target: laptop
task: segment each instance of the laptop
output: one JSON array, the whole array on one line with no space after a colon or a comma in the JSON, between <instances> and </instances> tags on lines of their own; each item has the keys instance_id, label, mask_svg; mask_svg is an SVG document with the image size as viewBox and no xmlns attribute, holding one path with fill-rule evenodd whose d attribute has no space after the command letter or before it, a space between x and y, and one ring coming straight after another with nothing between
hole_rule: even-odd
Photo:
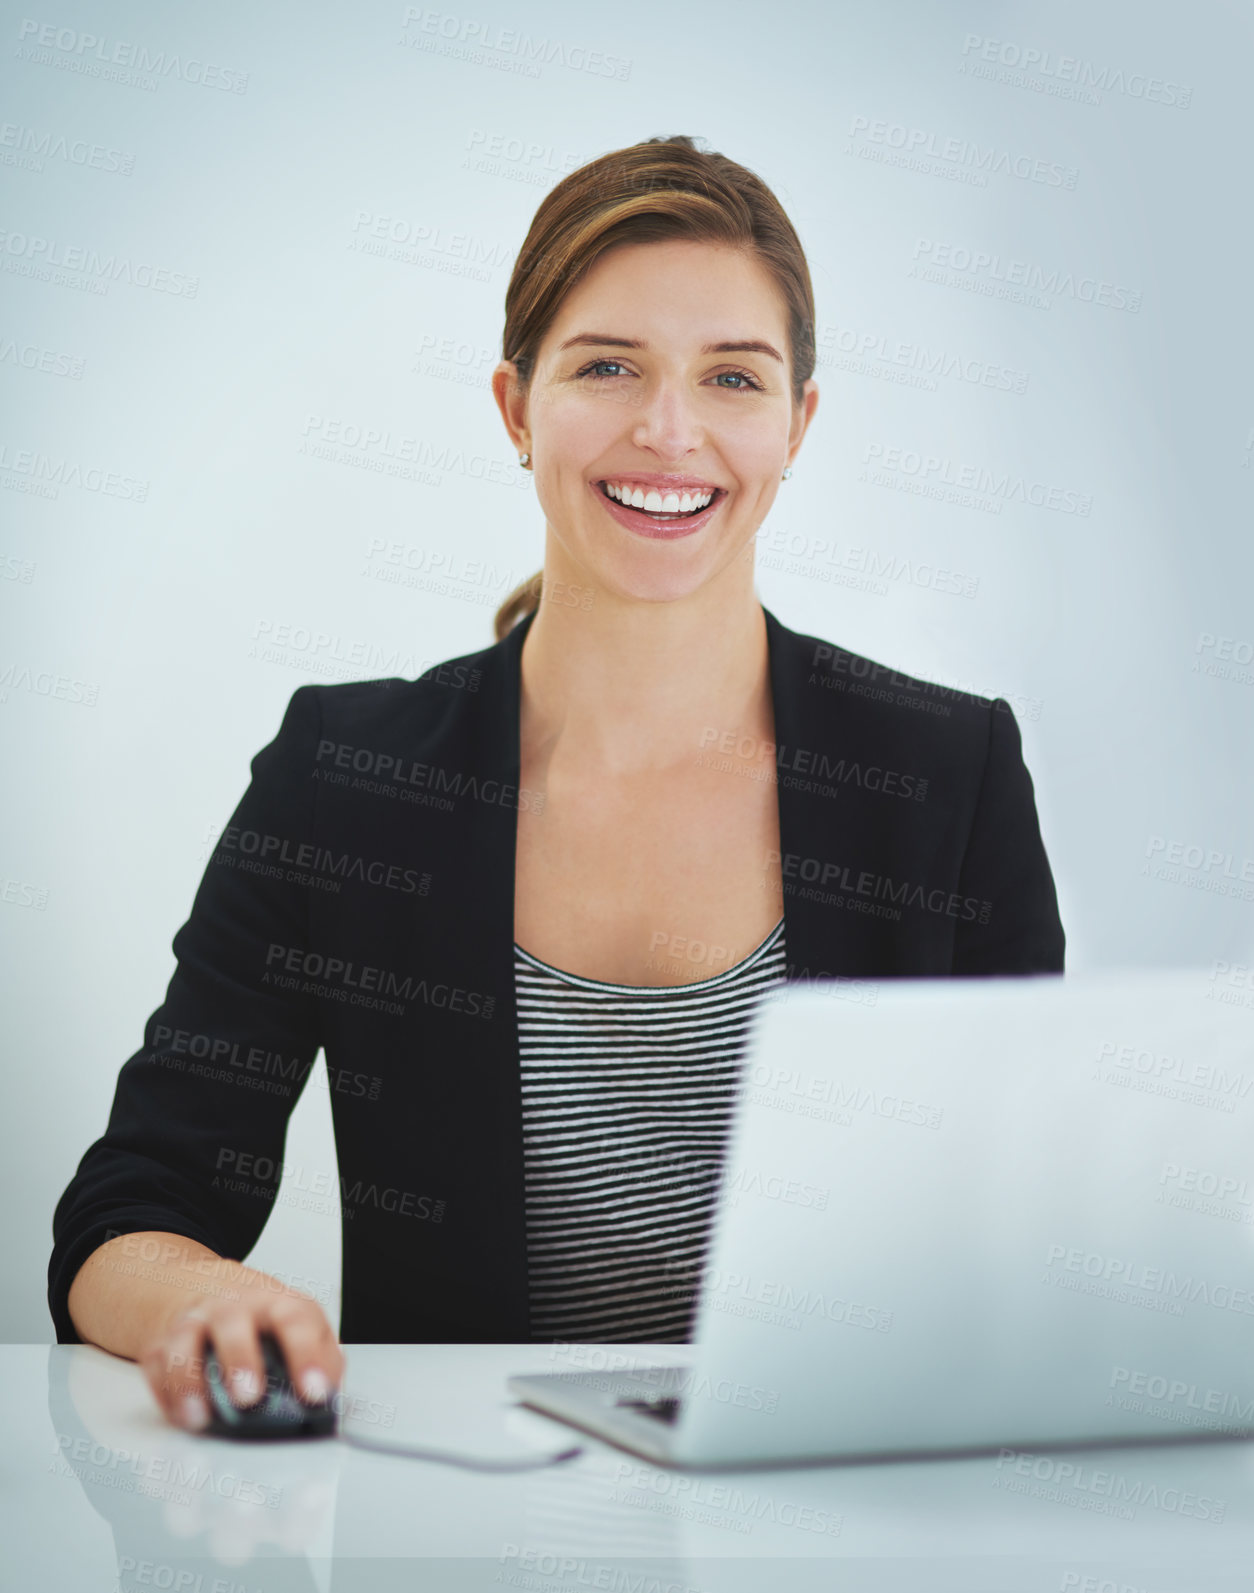
<instances>
[{"instance_id":1,"label":"laptop","mask_svg":"<svg viewBox=\"0 0 1254 1593\"><path fill-rule=\"evenodd\" d=\"M959 979L795 982L778 987L754 1009L708 1249L700 1273L692 1344L669 1356L664 1347L569 1346L566 1371L510 1377L507 1389L524 1403L661 1465L720 1468L1254 1433L1254 992L1215 969Z\"/></svg>"}]
</instances>

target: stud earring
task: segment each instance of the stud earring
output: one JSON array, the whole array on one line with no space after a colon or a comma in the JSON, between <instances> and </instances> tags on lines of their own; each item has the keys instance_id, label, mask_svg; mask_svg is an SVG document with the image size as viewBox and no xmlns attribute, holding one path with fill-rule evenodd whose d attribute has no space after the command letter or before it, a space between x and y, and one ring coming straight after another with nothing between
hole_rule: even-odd
<instances>
[{"instance_id":1,"label":"stud earring","mask_svg":"<svg viewBox=\"0 0 1254 1593\"><path fill-rule=\"evenodd\" d=\"M525 468L529 468L531 456L528 451L519 455L519 464Z\"/></svg>"},{"instance_id":2,"label":"stud earring","mask_svg":"<svg viewBox=\"0 0 1254 1593\"><path fill-rule=\"evenodd\" d=\"M783 471L781 479L786 480L790 479L793 473L791 466L786 466Z\"/></svg>"}]
</instances>

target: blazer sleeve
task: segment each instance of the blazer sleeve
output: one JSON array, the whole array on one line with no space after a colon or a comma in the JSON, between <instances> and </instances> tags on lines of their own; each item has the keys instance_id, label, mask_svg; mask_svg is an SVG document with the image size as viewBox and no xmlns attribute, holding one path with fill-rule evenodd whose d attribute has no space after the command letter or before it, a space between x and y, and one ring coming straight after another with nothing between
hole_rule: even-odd
<instances>
[{"instance_id":1,"label":"blazer sleeve","mask_svg":"<svg viewBox=\"0 0 1254 1593\"><path fill-rule=\"evenodd\" d=\"M197 1240L221 1256L242 1260L258 1240L272 1203L255 1179L233 1190L230 1168L241 1153L268 1158L280 1168L288 1120L321 1043L314 1001L275 980L273 947L308 947L307 891L278 868L253 867L242 845L224 849L220 840L199 884L190 914L172 942L177 964L163 1002L146 1021L143 1046L121 1067L105 1133L89 1147L55 1209L47 1296L59 1343L81 1343L66 1306L71 1283L86 1257L113 1235L146 1230L168 1231ZM306 685L294 691L277 736L251 761L251 781L230 823L264 839L246 843L257 854L268 837L289 838L294 846L313 837L314 755L321 722L318 687Z\"/></svg>"},{"instance_id":2,"label":"blazer sleeve","mask_svg":"<svg viewBox=\"0 0 1254 1593\"><path fill-rule=\"evenodd\" d=\"M1010 704L1000 697L992 702L985 766L960 875L960 894L981 904L973 919L959 919L952 972L956 975L1005 975L1064 972L1065 941L1054 881L1041 836L1032 780L1023 759L1020 732Z\"/></svg>"}]
</instances>

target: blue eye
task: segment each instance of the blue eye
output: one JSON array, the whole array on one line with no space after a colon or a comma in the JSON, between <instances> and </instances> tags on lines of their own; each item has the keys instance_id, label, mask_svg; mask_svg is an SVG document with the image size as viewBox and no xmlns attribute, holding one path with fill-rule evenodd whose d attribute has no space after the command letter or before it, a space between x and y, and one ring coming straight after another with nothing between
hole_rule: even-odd
<instances>
[{"instance_id":1,"label":"blue eye","mask_svg":"<svg viewBox=\"0 0 1254 1593\"><path fill-rule=\"evenodd\" d=\"M727 390L742 391L762 390L761 385L747 373L742 371L721 372L714 378L716 382L721 381L726 376L749 385Z\"/></svg>"},{"instance_id":2,"label":"blue eye","mask_svg":"<svg viewBox=\"0 0 1254 1593\"><path fill-rule=\"evenodd\" d=\"M722 384L725 377L742 384L734 387L724 387L724 390L737 392L764 391L764 387L748 372L738 370L717 373L713 379L716 384ZM591 377L596 380L605 380L613 378L600 374L603 367L616 367L616 374L624 372L623 362L614 359L604 358L590 362L576 373L577 378Z\"/></svg>"}]
</instances>

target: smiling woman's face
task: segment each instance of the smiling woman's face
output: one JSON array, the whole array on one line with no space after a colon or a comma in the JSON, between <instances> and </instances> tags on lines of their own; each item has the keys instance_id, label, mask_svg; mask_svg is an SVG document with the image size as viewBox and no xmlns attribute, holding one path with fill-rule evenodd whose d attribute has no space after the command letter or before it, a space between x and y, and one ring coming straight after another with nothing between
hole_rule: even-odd
<instances>
[{"instance_id":1,"label":"smiling woman's face","mask_svg":"<svg viewBox=\"0 0 1254 1593\"><path fill-rule=\"evenodd\" d=\"M771 276L749 253L694 241L618 245L601 257L563 302L538 351L530 391L512 412L520 446L532 454L536 492L558 550L562 576L646 600L675 600L694 592L744 555L752 562L751 544L817 404L817 386L809 380L802 405L792 403L786 306Z\"/></svg>"}]
</instances>

